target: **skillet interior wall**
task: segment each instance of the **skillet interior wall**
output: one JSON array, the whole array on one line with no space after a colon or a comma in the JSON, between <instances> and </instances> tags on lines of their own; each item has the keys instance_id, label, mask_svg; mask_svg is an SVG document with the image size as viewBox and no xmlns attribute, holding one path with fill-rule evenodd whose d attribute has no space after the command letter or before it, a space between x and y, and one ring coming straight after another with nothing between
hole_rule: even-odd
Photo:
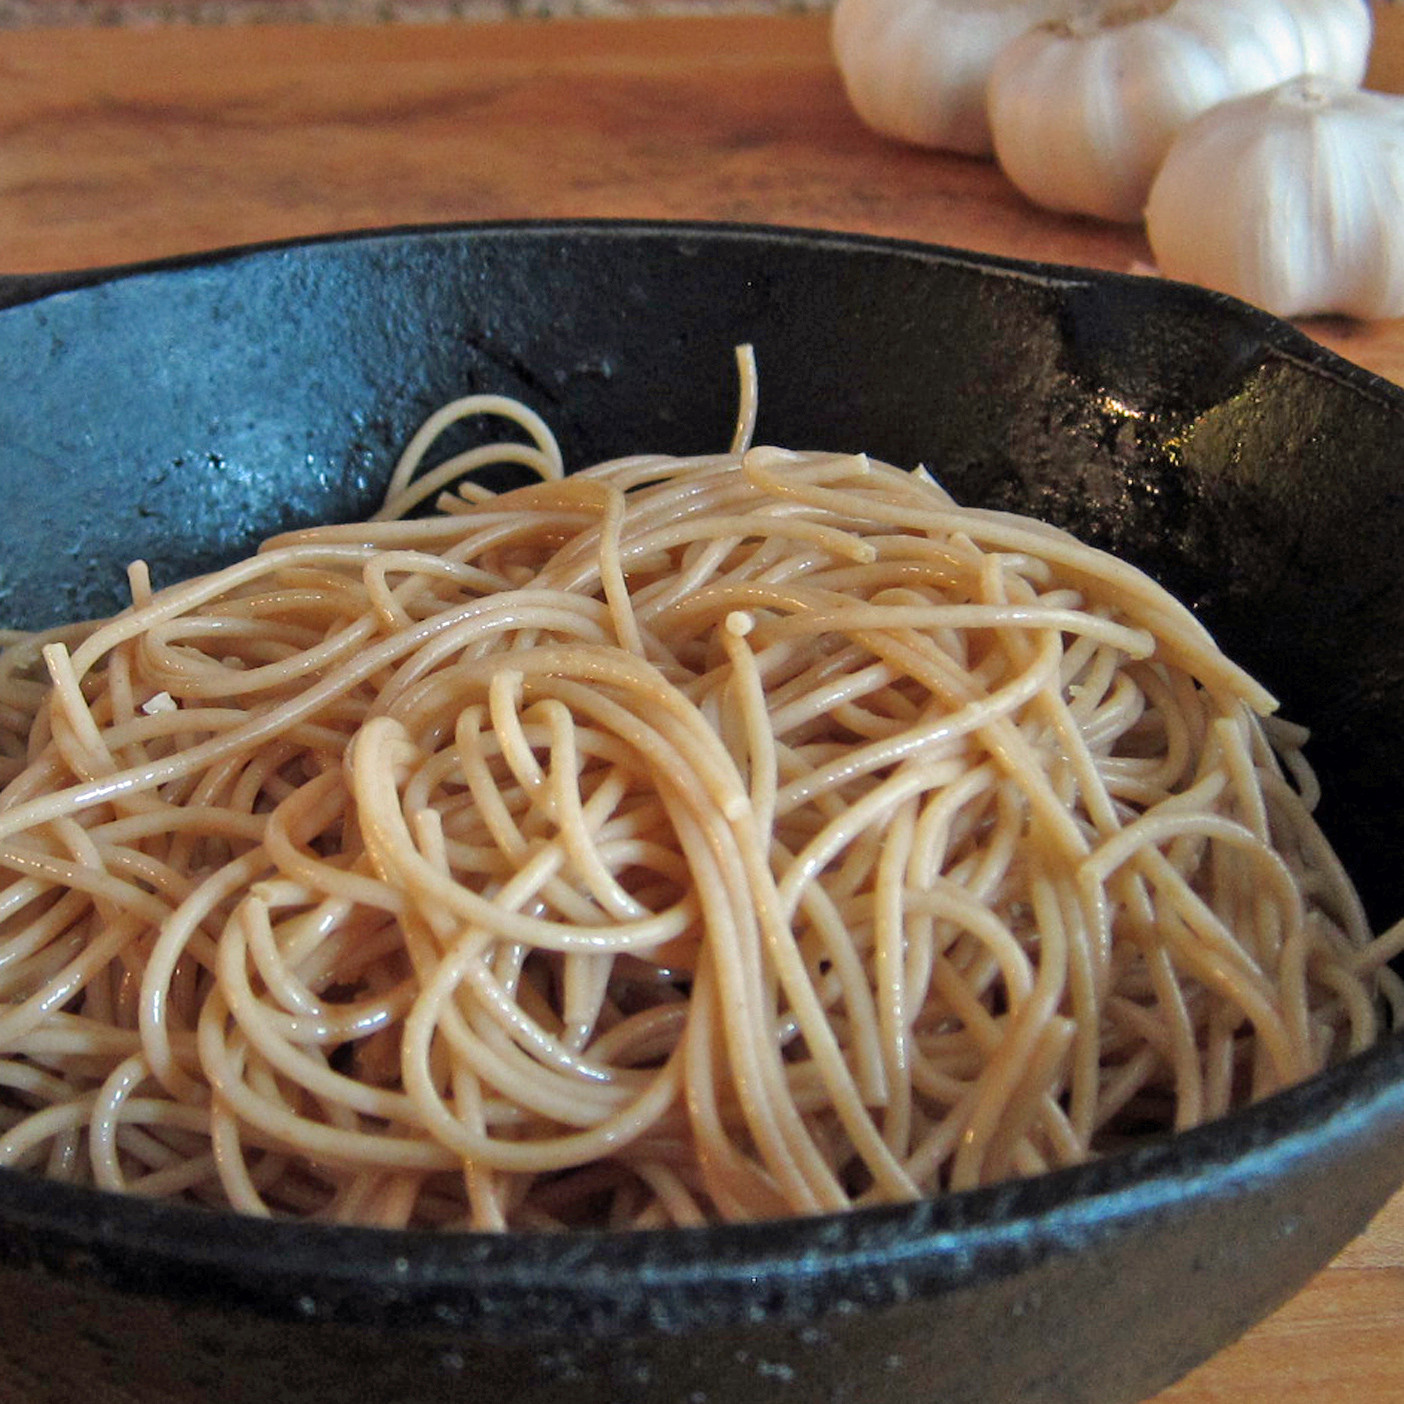
<instances>
[{"instance_id":1,"label":"skillet interior wall","mask_svg":"<svg viewBox=\"0 0 1404 1404\"><path fill-rule=\"evenodd\" d=\"M1323 818L1379 922L1401 909L1394 851L1404 826L1404 802L1389 777L1404 771L1404 735L1394 722L1404 660L1397 548L1404 508L1387 475L1404 431L1400 400L1277 324L1219 298L1153 281L1030 269L872 240L708 227L538 226L393 234L224 254L58 290L0 312L0 487L10 508L0 523L0 623L34 626L118 608L128 559L145 557L162 583L239 557L274 529L366 514L399 446L431 408L471 389L520 395L548 418L573 464L646 449L679 453L713 451L728 442L735 403L734 344L755 342L761 374L760 438L792 446L863 450L900 464L928 463L960 499L1039 514L1141 564L1203 613L1227 649L1279 691L1289 715L1310 725L1327 795Z\"/></svg>"}]
</instances>

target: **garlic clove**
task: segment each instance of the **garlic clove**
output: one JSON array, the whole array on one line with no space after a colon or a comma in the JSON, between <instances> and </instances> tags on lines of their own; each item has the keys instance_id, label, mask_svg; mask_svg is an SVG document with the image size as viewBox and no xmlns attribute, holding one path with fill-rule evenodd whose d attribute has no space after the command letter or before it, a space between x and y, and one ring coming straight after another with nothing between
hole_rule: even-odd
<instances>
[{"instance_id":1,"label":"garlic clove","mask_svg":"<svg viewBox=\"0 0 1404 1404\"><path fill-rule=\"evenodd\" d=\"M1322 4L1319 0L1276 0L1278 7L1286 11L1295 22L1301 53L1301 73L1323 76L1351 87L1359 87L1365 79L1373 36L1373 16L1369 4L1341 3Z\"/></svg>"},{"instance_id":2,"label":"garlic clove","mask_svg":"<svg viewBox=\"0 0 1404 1404\"><path fill-rule=\"evenodd\" d=\"M1373 28L1366 0L1136 0L1088 5L1070 19L1044 23L1006 44L993 65L987 96L995 156L1012 183L1031 201L1056 210L1125 222L1139 221L1152 180L1175 134L1201 112L1239 95L1264 90L1319 65L1329 64L1328 76L1355 83L1363 76Z\"/></svg>"},{"instance_id":3,"label":"garlic clove","mask_svg":"<svg viewBox=\"0 0 1404 1404\"><path fill-rule=\"evenodd\" d=\"M1071 12L1081 0L837 0L832 14L831 45L846 93L859 118L879 133L902 141L978 156L989 156L993 148L984 97L991 67L1003 45L1040 22Z\"/></svg>"},{"instance_id":4,"label":"garlic clove","mask_svg":"<svg viewBox=\"0 0 1404 1404\"><path fill-rule=\"evenodd\" d=\"M1146 210L1147 234L1161 274L1234 295L1285 318L1335 314L1367 319L1404 316L1404 98L1361 90L1318 77L1303 77L1263 93L1228 102L1199 117L1176 138L1152 186Z\"/></svg>"}]
</instances>

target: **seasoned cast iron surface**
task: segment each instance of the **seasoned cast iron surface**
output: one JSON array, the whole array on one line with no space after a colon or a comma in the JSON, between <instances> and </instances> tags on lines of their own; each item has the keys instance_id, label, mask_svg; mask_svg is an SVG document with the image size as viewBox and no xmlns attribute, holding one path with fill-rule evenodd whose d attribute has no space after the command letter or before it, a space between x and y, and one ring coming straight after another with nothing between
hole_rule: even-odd
<instances>
[{"instance_id":1,"label":"seasoned cast iron surface","mask_svg":"<svg viewBox=\"0 0 1404 1404\"><path fill-rule=\"evenodd\" d=\"M1394 545L1403 524L1400 395L1233 302L1154 280L1032 269L871 240L709 228L545 226L364 237L232 254L114 277L12 306L0 315L0 480L8 508L0 519L0 624L40 625L110 611L122 601L127 561L145 556L159 584L234 558L280 527L365 515L409 432L431 410L459 393L488 389L521 396L549 419L574 465L633 451L701 452L725 446L735 410L734 344L754 341L761 373L761 438L792 446L863 450L905 466L925 461L962 500L1036 512L1135 560L1204 612L1228 649L1263 676L1319 735L1316 754L1336 790L1351 788L1342 837L1362 851L1360 879L1379 902L1392 896L1376 873L1402 818L1390 784L1396 742L1374 725L1404 677L1404 650L1392 643L1404 596Z\"/></svg>"},{"instance_id":2,"label":"seasoned cast iron surface","mask_svg":"<svg viewBox=\"0 0 1404 1404\"><path fill-rule=\"evenodd\" d=\"M438 404L472 390L520 395L550 421L572 465L645 449L686 454L725 447L735 413L734 345L753 341L761 373L760 439L797 447L863 450L905 466L926 462L963 501L1035 512L1140 563L1186 599L1315 732L1328 826L1379 920L1404 911L1400 878L1404 581L1399 566L1404 396L1237 303L1160 282L1011 264L882 240L745 228L572 224L409 231L227 253L160 267L12 282L0 297L0 624L34 626L118 608L128 559L146 557L159 584L237 557L280 527L365 515L411 429ZM1167 1382L1267 1312L1352 1236L1404 1176L1404 1048L1394 1039L1364 1058L1227 1122L1099 1166L921 1206L820 1221L616 1239L437 1239L272 1225L135 1203L0 1173L0 1398L72 1400L96 1380L116 1400L393 1399L847 1399L1134 1400Z\"/></svg>"}]
</instances>

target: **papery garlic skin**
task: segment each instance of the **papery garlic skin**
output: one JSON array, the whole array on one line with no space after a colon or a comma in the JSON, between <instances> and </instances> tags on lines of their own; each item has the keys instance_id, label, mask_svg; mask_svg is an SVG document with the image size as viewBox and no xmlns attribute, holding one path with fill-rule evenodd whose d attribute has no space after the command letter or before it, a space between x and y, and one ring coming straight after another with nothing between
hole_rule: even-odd
<instances>
[{"instance_id":1,"label":"papery garlic skin","mask_svg":"<svg viewBox=\"0 0 1404 1404\"><path fill-rule=\"evenodd\" d=\"M1341 3L1337 0L1322 4L1320 0L1277 0L1277 5L1297 21L1302 57L1301 74L1320 76L1351 87L1359 87L1365 80L1373 34L1373 12L1368 0L1355 4Z\"/></svg>"},{"instance_id":2,"label":"papery garlic skin","mask_svg":"<svg viewBox=\"0 0 1404 1404\"><path fill-rule=\"evenodd\" d=\"M1317 78L1301 78L1262 94L1229 102L1198 118L1174 142L1152 187L1146 211L1147 232L1158 269L1164 276L1229 293L1285 318L1332 314L1368 319L1404 316L1404 98L1361 90Z\"/></svg>"},{"instance_id":3,"label":"papery garlic skin","mask_svg":"<svg viewBox=\"0 0 1404 1404\"><path fill-rule=\"evenodd\" d=\"M1312 70L1348 85L1363 80L1372 34L1372 12L1363 0L1148 0L1142 4L1099 4L1068 21L1041 25L1007 44L993 66L988 91L988 107L996 158L1011 181L1029 200L1052 209L1124 222L1140 221L1152 180L1175 135L1199 114L1228 99L1265 90Z\"/></svg>"},{"instance_id":4,"label":"papery garlic skin","mask_svg":"<svg viewBox=\"0 0 1404 1404\"><path fill-rule=\"evenodd\" d=\"M907 142L973 156L989 156L993 151L985 97L990 68L1004 45L1041 22L1071 13L1081 0L837 0L832 14L831 45L846 93L859 118L879 133Z\"/></svg>"}]
</instances>

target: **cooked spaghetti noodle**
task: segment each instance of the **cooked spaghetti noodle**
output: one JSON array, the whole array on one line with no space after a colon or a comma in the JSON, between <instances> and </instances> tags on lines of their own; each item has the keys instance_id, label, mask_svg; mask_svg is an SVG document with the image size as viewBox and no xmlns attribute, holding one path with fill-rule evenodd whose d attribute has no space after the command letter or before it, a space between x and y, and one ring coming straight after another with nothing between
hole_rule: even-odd
<instances>
[{"instance_id":1,"label":"cooked spaghetti noodle","mask_svg":"<svg viewBox=\"0 0 1404 1404\"><path fill-rule=\"evenodd\" d=\"M6 781L0 804L0 1163L115 1190L340 1222L484 1229L703 1224L900 1201L1078 1162L1155 1131L1187 1127L1290 1083L1376 1038L1398 989L1344 874L1313 823L1296 733L1265 718L1273 700L1221 654L1194 618L1136 570L1033 521L958 506L930 479L857 456L750 447L750 399L732 453L616 460L567 476L545 425L508 401L476 398L448 407L409 448L377 521L288 533L233 567L154 593L136 565L129 609L98 625L15 640L0 664ZM528 437L419 471L445 424L477 412L513 417ZM485 462L525 463L542 481L495 498L461 479ZM435 516L402 517L446 489Z\"/></svg>"}]
</instances>

